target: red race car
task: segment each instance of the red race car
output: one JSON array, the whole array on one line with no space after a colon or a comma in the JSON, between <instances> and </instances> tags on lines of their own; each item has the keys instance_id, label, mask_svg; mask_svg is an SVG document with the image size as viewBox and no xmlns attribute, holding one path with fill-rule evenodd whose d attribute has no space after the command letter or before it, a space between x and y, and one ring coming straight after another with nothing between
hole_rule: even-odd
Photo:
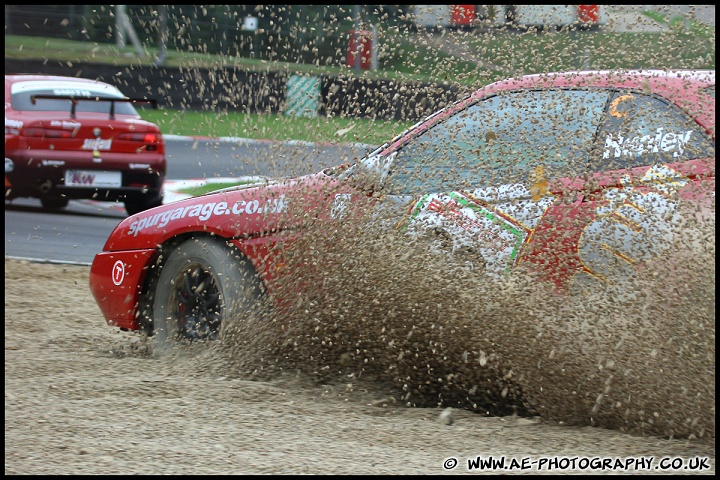
<instances>
[{"instance_id":1,"label":"red race car","mask_svg":"<svg viewBox=\"0 0 720 480\"><path fill-rule=\"evenodd\" d=\"M66 207L70 199L90 199L99 201L122 202L130 215L162 204L164 179L166 174L165 145L160 130L155 124L142 120L133 104L147 104L156 108L155 100L126 98L116 87L102 82L79 78L41 75L5 75L5 201L21 197L39 198L44 208L55 209Z\"/></svg>"},{"instance_id":2,"label":"red race car","mask_svg":"<svg viewBox=\"0 0 720 480\"><path fill-rule=\"evenodd\" d=\"M153 334L161 341L215 338L231 317L235 322L255 303L268 296L277 307L289 301L275 294L280 284L295 273L285 262L285 256L309 230L333 232L357 226L361 218L374 218L390 232L395 231L415 250L420 245L467 265L470 274L500 279L522 266L540 274L560 294L581 294L597 288L615 288L618 297L643 263L667 253L684 213L715 220L715 71L586 71L531 75L493 83L425 119L353 165L331 168L313 175L248 187L231 188L161 206L120 221L91 266L90 288L109 325ZM309 262L313 268L322 268L322 261Z\"/></svg>"}]
</instances>

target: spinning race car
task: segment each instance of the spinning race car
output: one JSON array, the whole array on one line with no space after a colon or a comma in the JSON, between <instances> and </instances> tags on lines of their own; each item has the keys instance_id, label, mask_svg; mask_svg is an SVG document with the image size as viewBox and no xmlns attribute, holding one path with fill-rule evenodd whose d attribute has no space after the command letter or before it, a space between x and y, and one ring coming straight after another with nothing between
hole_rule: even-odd
<instances>
[{"instance_id":1,"label":"spinning race car","mask_svg":"<svg viewBox=\"0 0 720 480\"><path fill-rule=\"evenodd\" d=\"M535 272L560 294L577 295L599 288L616 288L619 296L644 262L662 255L672 248L675 229L687 211L714 220L715 184L715 71L585 71L531 75L490 84L425 119L352 165L330 168L312 175L253 186L226 189L141 212L120 222L91 266L90 288L108 324L125 330L141 330L164 342L216 338L228 323L241 321L244 314L267 296L276 307L288 301L275 295L278 283L294 272L283 264L283 253L293 248L309 228L334 230L356 225L360 218L382 217L378 224L412 241L428 237L427 248L463 261L475 262L470 274L500 279L522 266Z\"/></svg>"}]
</instances>

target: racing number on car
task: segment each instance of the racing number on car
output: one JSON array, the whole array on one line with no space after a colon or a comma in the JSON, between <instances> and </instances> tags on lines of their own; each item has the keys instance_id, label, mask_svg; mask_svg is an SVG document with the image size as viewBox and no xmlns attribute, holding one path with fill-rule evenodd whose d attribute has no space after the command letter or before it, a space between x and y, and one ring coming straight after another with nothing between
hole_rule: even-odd
<instances>
[{"instance_id":1,"label":"racing number on car","mask_svg":"<svg viewBox=\"0 0 720 480\"><path fill-rule=\"evenodd\" d=\"M112 279L114 284L118 286L122 284L124 280L125 274L125 265L121 260L117 260L113 266L112 273Z\"/></svg>"},{"instance_id":2,"label":"racing number on car","mask_svg":"<svg viewBox=\"0 0 720 480\"><path fill-rule=\"evenodd\" d=\"M670 247L673 237L672 226L678 223L676 192L689 181L666 166L653 166L640 180L638 186L650 186L650 190L639 191L627 175L621 181L623 188L610 188L604 194L605 202L595 210L595 220L586 226L579 240L578 251L585 268L571 279L570 289L578 293L587 293L603 286L623 286L622 280L629 281L630 286L637 278L638 273L634 265L641 261L646 261L659 255ZM626 298L634 293L632 288L619 288L616 294Z\"/></svg>"}]
</instances>

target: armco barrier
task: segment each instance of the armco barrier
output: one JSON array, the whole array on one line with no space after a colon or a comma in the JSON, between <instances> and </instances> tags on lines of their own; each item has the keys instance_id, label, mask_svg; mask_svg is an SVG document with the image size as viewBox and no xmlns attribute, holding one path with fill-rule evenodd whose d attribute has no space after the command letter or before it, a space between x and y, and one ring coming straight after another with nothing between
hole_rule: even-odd
<instances>
[{"instance_id":1,"label":"armco barrier","mask_svg":"<svg viewBox=\"0 0 720 480\"><path fill-rule=\"evenodd\" d=\"M151 97L157 99L161 107L180 110L184 109L221 112L226 110L250 113L280 113L284 100L287 74L279 72L258 73L235 69L170 68L149 66L143 67L114 66L105 64L77 63L70 65L52 61L23 61L5 59L5 73L34 73L73 76L95 79L115 85L129 97Z\"/></svg>"},{"instance_id":2,"label":"armco barrier","mask_svg":"<svg viewBox=\"0 0 720 480\"><path fill-rule=\"evenodd\" d=\"M208 111L238 111L248 113L283 113L288 106L287 92L289 75L284 72L251 72L230 67L217 69L113 66L104 64L76 63L70 65L54 61L5 59L5 73L34 73L76 76L100 80L118 86L127 96L156 98L162 108ZM321 76L318 115L356 117L408 121L419 120L459 98L462 94L457 87L443 84L378 80L346 76Z\"/></svg>"}]
</instances>

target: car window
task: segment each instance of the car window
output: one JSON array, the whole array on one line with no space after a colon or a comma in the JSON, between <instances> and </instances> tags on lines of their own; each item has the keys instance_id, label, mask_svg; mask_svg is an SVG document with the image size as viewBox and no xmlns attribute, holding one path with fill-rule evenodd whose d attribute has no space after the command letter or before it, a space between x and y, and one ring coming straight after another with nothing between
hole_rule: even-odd
<instances>
[{"instance_id":1,"label":"car window","mask_svg":"<svg viewBox=\"0 0 720 480\"><path fill-rule=\"evenodd\" d=\"M597 90L537 90L501 94L482 100L430 129L404 146L398 153L390 171L391 191L404 194L425 193L473 188L510 183L530 183L535 172L541 167L546 177L563 177L579 175L586 171L593 140L610 93Z\"/></svg>"},{"instance_id":2,"label":"car window","mask_svg":"<svg viewBox=\"0 0 720 480\"><path fill-rule=\"evenodd\" d=\"M38 89L36 90L25 90L12 94L12 105L14 110L21 111L49 111L70 112L71 108L71 100L39 99L33 104L31 96L36 95L73 95L73 93L59 92L55 89ZM109 102L79 101L76 107L76 112L82 112L109 113L111 106ZM132 104L124 102L116 102L114 108L115 114L122 114L137 115L137 111ZM79 90L74 93L77 97L87 97L116 98L105 93L101 94L89 91ZM76 92L85 92L84 94Z\"/></svg>"},{"instance_id":3,"label":"car window","mask_svg":"<svg viewBox=\"0 0 720 480\"><path fill-rule=\"evenodd\" d=\"M701 127L678 107L660 98L640 93L615 92L609 104L597 138L598 147L593 154L591 167L592 171L615 170L638 166L671 163L687 160L714 156L714 143Z\"/></svg>"}]
</instances>

